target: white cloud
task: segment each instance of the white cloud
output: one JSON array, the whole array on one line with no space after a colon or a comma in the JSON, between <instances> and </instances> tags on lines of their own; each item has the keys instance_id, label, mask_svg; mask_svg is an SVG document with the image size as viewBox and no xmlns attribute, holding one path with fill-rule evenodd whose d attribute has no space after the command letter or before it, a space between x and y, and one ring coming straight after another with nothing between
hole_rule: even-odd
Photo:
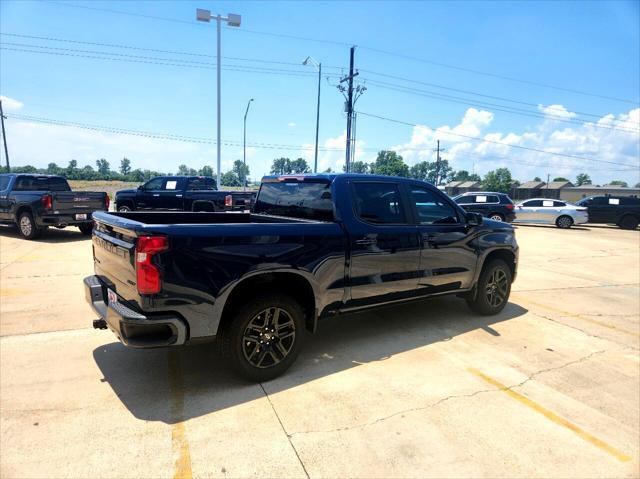
<instances>
[{"instance_id":1,"label":"white cloud","mask_svg":"<svg viewBox=\"0 0 640 479\"><path fill-rule=\"evenodd\" d=\"M3 108L3 110L8 111L16 111L21 109L23 105L23 103L15 99L2 95L0 95L0 99L2 100Z\"/></svg>"},{"instance_id":2,"label":"white cloud","mask_svg":"<svg viewBox=\"0 0 640 479\"><path fill-rule=\"evenodd\" d=\"M539 104L537 109L546 115L549 119L567 119L572 118L576 116L576 114L567 110L563 105L557 104L546 106Z\"/></svg>"},{"instance_id":3,"label":"white cloud","mask_svg":"<svg viewBox=\"0 0 640 479\"><path fill-rule=\"evenodd\" d=\"M588 122L570 127L554 128L557 123L544 121L532 130L523 133L511 132L486 132L493 119L493 113L469 109L459 124L452 127L447 125L435 128L419 125L414 127L409 142L392 147L399 152L410 166L421 161L434 161L436 140L440 138L441 144L447 151L441 156L448 160L454 169L474 170L481 175L498 167L509 167L514 177L523 181L538 176L565 176L573 178L579 173L587 171L595 182L603 183L613 179L623 179L632 185L640 181L640 108L618 115L608 114L595 122ZM609 164L551 155L526 149L527 147L567 155L580 156L622 165ZM571 118L573 114L560 105L552 105L546 110L552 110L554 117L558 118L558 112L565 112L565 118ZM464 136L480 137L487 141L476 141Z\"/></svg>"},{"instance_id":4,"label":"white cloud","mask_svg":"<svg viewBox=\"0 0 640 479\"><path fill-rule=\"evenodd\" d=\"M286 125L290 128L292 128L296 127L296 123L294 122L290 122Z\"/></svg>"}]
</instances>

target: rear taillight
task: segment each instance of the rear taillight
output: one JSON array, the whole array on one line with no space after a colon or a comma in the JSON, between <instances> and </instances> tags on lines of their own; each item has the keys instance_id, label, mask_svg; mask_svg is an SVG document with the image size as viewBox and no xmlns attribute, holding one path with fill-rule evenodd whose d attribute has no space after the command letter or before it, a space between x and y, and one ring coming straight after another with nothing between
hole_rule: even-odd
<instances>
[{"instance_id":1,"label":"rear taillight","mask_svg":"<svg viewBox=\"0 0 640 479\"><path fill-rule=\"evenodd\" d=\"M232 195L226 195L224 201L225 207L232 207L233 205L233 199Z\"/></svg>"},{"instance_id":2,"label":"rear taillight","mask_svg":"<svg viewBox=\"0 0 640 479\"><path fill-rule=\"evenodd\" d=\"M42 204L44 209L48 209L46 210L52 209L52 196L50 194L46 194L41 197Z\"/></svg>"},{"instance_id":3,"label":"rear taillight","mask_svg":"<svg viewBox=\"0 0 640 479\"><path fill-rule=\"evenodd\" d=\"M105 197L105 201L106 211L109 211L110 203L110 199L109 195L105 193L106 199Z\"/></svg>"},{"instance_id":4,"label":"rear taillight","mask_svg":"<svg viewBox=\"0 0 640 479\"><path fill-rule=\"evenodd\" d=\"M506 209L508 210L512 210L514 209L514 205L510 203L506 203L508 204L505 204Z\"/></svg>"},{"instance_id":5,"label":"rear taillight","mask_svg":"<svg viewBox=\"0 0 640 479\"><path fill-rule=\"evenodd\" d=\"M160 292L162 288L162 282L161 273L157 266L153 264L152 259L154 255L160 252L168 250L168 242L166 237L162 236L142 236L137 239L135 258L136 267L137 289L140 294L156 294Z\"/></svg>"}]
</instances>

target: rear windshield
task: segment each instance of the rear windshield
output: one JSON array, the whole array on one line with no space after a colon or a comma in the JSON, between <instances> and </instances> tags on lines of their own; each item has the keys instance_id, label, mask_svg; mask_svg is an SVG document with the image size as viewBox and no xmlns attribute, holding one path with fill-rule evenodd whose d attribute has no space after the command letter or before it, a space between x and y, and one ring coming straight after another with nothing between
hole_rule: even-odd
<instances>
[{"instance_id":1,"label":"rear windshield","mask_svg":"<svg viewBox=\"0 0 640 479\"><path fill-rule=\"evenodd\" d=\"M19 176L16 181L13 190L16 191L70 191L70 187L65 179L60 177L51 177Z\"/></svg>"},{"instance_id":2,"label":"rear windshield","mask_svg":"<svg viewBox=\"0 0 640 479\"><path fill-rule=\"evenodd\" d=\"M254 208L254 212L266 214L324 221L334 221L333 206L331 195L330 184L325 182L299 182L266 182L262 184Z\"/></svg>"}]
</instances>

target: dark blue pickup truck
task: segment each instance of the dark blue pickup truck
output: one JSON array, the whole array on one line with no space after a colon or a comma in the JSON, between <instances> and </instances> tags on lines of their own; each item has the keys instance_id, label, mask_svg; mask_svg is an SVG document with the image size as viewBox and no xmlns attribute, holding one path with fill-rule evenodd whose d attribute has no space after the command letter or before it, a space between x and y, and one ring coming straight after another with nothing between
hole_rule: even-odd
<instances>
[{"instance_id":1,"label":"dark blue pickup truck","mask_svg":"<svg viewBox=\"0 0 640 479\"><path fill-rule=\"evenodd\" d=\"M252 213L95 213L93 238L95 275L84 278L87 299L101 318L94 321L94 328L113 330L123 344L136 348L161 347L219 339L223 353L238 373L251 380L264 381L281 374L293 363L301 348L305 331L315 331L318 319L360 309L446 294L459 294L479 314L496 314L506 305L517 268L518 248L511 225L482 218L478 213L465 213L457 204L430 184L402 178L367 175L324 175L264 177Z\"/></svg>"}]
</instances>

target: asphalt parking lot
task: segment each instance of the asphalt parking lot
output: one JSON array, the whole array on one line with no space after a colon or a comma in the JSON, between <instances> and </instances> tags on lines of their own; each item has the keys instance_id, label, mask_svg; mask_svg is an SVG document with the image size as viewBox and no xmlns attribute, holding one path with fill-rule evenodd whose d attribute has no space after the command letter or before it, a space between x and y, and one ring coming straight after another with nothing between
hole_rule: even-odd
<instances>
[{"instance_id":1,"label":"asphalt parking lot","mask_svg":"<svg viewBox=\"0 0 640 479\"><path fill-rule=\"evenodd\" d=\"M212 346L202 346L172 350L134 351L123 348L110 332L90 329L94 314L85 301L81 278L92 273L91 242L74 228L50 231L36 243L22 240L15 229L0 228L0 477L461 477L638 477L640 473L640 232L596 225L562 230L552 227L520 227L516 233L521 248L519 272L508 307L498 316L482 317L471 314L462 300L445 297L321 322L319 333L308 338L305 350L287 375L262 385L245 384L220 366Z\"/></svg>"}]
</instances>

